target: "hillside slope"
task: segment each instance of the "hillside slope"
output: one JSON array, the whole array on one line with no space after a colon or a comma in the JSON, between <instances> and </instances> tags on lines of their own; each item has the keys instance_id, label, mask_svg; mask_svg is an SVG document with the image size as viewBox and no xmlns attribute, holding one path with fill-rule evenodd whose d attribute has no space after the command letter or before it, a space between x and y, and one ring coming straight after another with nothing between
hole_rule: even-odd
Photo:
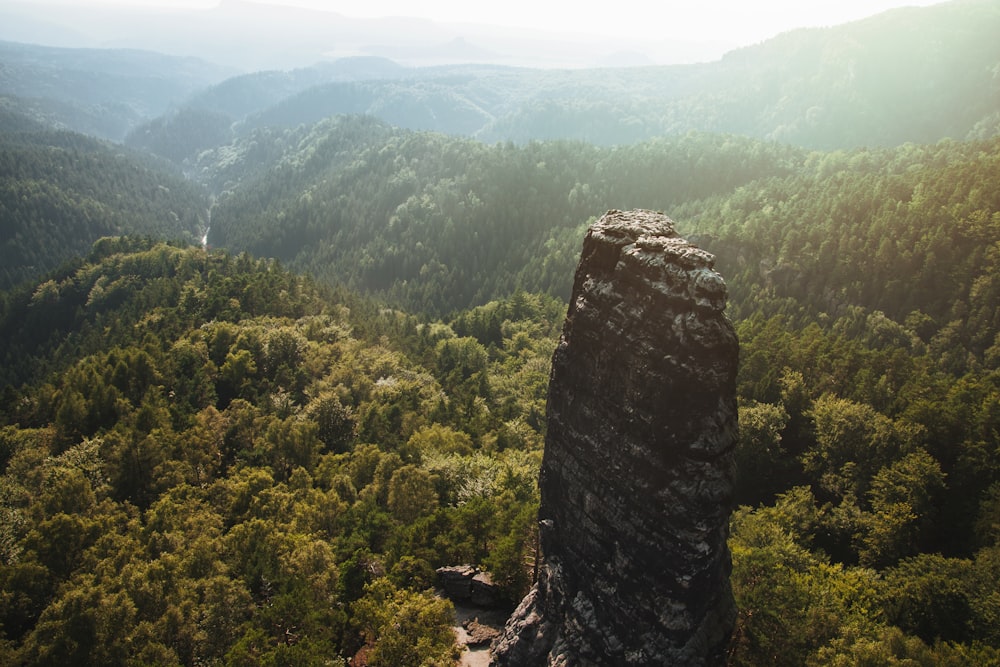
<instances>
[{"instance_id":1,"label":"hillside slope","mask_svg":"<svg viewBox=\"0 0 1000 667\"><path fill-rule=\"evenodd\" d=\"M278 258L290 266L327 281L385 297L412 310L440 314L477 305L519 289L548 292L566 299L579 245L580 227L596 212L637 207L670 210L687 201L728 193L760 177L788 175L804 160L804 154L791 148L730 137L695 135L649 142L615 150L576 143L533 143L520 148L511 144L485 145L471 140L394 129L370 119L343 116L289 132L261 132L220 152L213 165L227 157L230 169L244 163L255 176L237 182L215 202L210 240L213 245ZM271 168L254 172L270 155Z\"/></svg>"},{"instance_id":2,"label":"hillside slope","mask_svg":"<svg viewBox=\"0 0 1000 667\"><path fill-rule=\"evenodd\" d=\"M0 288L10 287L22 281L37 278L66 260L85 253L99 237L124 233L194 241L204 233L209 202L205 190L183 178L169 163L78 134L47 131L23 116L4 114L4 125L16 131L0 133Z\"/></svg>"},{"instance_id":3,"label":"hillside slope","mask_svg":"<svg viewBox=\"0 0 1000 667\"><path fill-rule=\"evenodd\" d=\"M288 132L262 131L206 160L209 166L228 156L227 171L205 178L230 179L213 212L212 243L273 257L330 283L347 285L415 310L443 314L526 289L566 298L578 247L580 226L598 210L640 208L668 211L683 230L719 256L720 269L730 278L733 311L745 316L758 309L805 318L842 316L855 308L881 312L897 323L920 320L923 337L947 336L980 362L996 355L994 336L1000 331L993 245L1000 240L1000 201L996 195L1000 139L816 153L745 139L695 134L612 149L558 142L487 146L470 140L396 130L371 120L344 117Z\"/></svg>"},{"instance_id":4,"label":"hillside slope","mask_svg":"<svg viewBox=\"0 0 1000 667\"><path fill-rule=\"evenodd\" d=\"M474 337L460 337L445 323L419 325L416 318L331 293L266 261L135 239L103 239L78 265L0 297L0 552L0 661L4 664L344 664L361 649L391 664L451 663L456 654L452 605L433 594L434 567L458 563L486 564L507 596L521 595L526 580L522 559L532 550L546 372L562 310L558 303L529 296L491 309L510 329L490 354Z\"/></svg>"},{"instance_id":5,"label":"hillside slope","mask_svg":"<svg viewBox=\"0 0 1000 667\"><path fill-rule=\"evenodd\" d=\"M233 70L193 58L174 57L146 51L118 49L69 49L0 41L0 96L53 127L81 132L116 141L122 140L131 128L180 104L192 93L233 74Z\"/></svg>"},{"instance_id":6,"label":"hillside slope","mask_svg":"<svg viewBox=\"0 0 1000 667\"><path fill-rule=\"evenodd\" d=\"M264 127L289 129L337 114L369 114L399 127L473 137L486 142L569 139L610 146L695 131L737 134L819 149L831 149L933 142L941 138L989 138L1000 130L1000 7L990 0L955 0L930 7L897 9L857 22L828 28L798 30L728 54L719 61L694 65L619 69L537 70L478 65L425 68L395 68L384 61L358 60L288 72L269 72L230 80L190 100L187 112L229 129L216 135L222 144ZM128 141L159 151L170 145L172 160L192 160L211 144L189 138L187 133L205 134L190 122L176 123L173 116L136 129ZM180 156L174 147L190 145L193 149Z\"/></svg>"}]
</instances>

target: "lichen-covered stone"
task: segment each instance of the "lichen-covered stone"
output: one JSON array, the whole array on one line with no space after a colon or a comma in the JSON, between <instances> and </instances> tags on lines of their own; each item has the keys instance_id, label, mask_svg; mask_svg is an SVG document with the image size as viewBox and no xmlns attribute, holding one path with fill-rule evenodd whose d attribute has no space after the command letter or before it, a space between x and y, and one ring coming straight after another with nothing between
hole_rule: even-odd
<instances>
[{"instance_id":1,"label":"lichen-covered stone","mask_svg":"<svg viewBox=\"0 0 1000 667\"><path fill-rule=\"evenodd\" d=\"M732 454L737 428L735 393L738 346L733 327L724 314L727 290L710 254L679 238L669 218L649 211L609 212L587 233L563 334L554 356L549 392L547 437L541 473L540 538L543 558L535 586L510 618L502 636L493 644L493 665L515 667L593 665L722 665L735 613L729 582L730 560L726 542L733 487Z\"/></svg>"}]
</instances>

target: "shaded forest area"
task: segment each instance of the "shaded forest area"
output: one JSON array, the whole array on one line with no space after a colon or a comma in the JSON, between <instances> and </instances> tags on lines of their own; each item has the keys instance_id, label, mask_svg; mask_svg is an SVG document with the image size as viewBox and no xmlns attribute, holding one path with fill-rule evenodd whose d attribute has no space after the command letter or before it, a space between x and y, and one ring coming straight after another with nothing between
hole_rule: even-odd
<instances>
[{"instance_id":1,"label":"shaded forest area","mask_svg":"<svg viewBox=\"0 0 1000 667\"><path fill-rule=\"evenodd\" d=\"M192 241L200 238L206 227L209 199L204 189L186 179L163 160L68 131L51 131L16 114L0 113L0 141L0 289L9 288L47 273L70 258L88 253L93 242L104 236L126 234Z\"/></svg>"}]
</instances>

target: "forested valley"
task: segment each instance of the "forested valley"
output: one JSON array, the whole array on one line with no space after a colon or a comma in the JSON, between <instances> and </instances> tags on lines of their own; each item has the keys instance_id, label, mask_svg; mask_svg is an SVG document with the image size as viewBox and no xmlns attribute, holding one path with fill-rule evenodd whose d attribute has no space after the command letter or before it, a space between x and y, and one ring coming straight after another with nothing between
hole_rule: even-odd
<instances>
[{"instance_id":1,"label":"forested valley","mask_svg":"<svg viewBox=\"0 0 1000 667\"><path fill-rule=\"evenodd\" d=\"M9 288L53 270L69 258L86 254L95 240L104 236L126 234L197 241L205 231L210 199L204 189L184 178L181 173L160 158L104 143L78 133L50 130L19 114L0 111L0 159L0 288Z\"/></svg>"},{"instance_id":2,"label":"forested valley","mask_svg":"<svg viewBox=\"0 0 1000 667\"><path fill-rule=\"evenodd\" d=\"M223 108L172 111L133 133L126 146L59 128L15 99L0 110L0 663L15 665L343 665L360 653L368 665L451 665L457 657L451 603L435 595L435 567L471 562L489 572L513 605L529 587L536 553L537 474L543 448L548 374L585 228L609 208L666 211L683 235L716 255L741 345L736 509L731 523L732 581L739 612L728 661L733 665L1000 665L1000 139L995 122L1000 56L989 51L964 79L977 105L933 106L933 137L889 137L882 143L838 135L814 112L816 135L758 132L687 127L609 143L540 136L497 141L402 127L369 114L332 114L290 123L238 120ZM201 98L240 100L247 84L272 88L272 104L316 82L267 74L206 89ZM391 80L397 70L369 61L372 80ZM966 12L989 3L942 4Z\"/></svg>"}]
</instances>

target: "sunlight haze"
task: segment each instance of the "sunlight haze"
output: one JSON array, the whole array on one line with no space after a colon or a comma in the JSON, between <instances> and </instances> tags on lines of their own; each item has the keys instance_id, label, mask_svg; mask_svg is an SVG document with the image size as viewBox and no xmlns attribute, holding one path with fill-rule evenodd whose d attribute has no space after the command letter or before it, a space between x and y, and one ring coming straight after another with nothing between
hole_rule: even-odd
<instances>
[{"instance_id":1,"label":"sunlight haze","mask_svg":"<svg viewBox=\"0 0 1000 667\"><path fill-rule=\"evenodd\" d=\"M936 4L936 0L917 0L910 2L887 0L828 0L816 2L803 2L796 0L767 0L750 3L740 0L687 0L653 3L643 0L620 0L614 3L534 2L530 0L516 0L500 3L479 3L451 0L439 0L416 4L403 0L379 0L364 3L288 0L281 3L320 8L350 16L368 17L401 16L417 16L443 22L460 22L619 37L635 36L644 39L671 37L732 41L740 45L756 42L789 29L833 25L873 15L892 7Z\"/></svg>"},{"instance_id":2,"label":"sunlight haze","mask_svg":"<svg viewBox=\"0 0 1000 667\"><path fill-rule=\"evenodd\" d=\"M404 0L374 0L366 2L334 0L267 0L256 4L296 6L326 11L357 18L413 17L444 23L466 23L585 35L646 40L665 39L723 42L736 46L748 45L794 28L830 26L867 17L895 7L936 5L936 0L829 0L805 2L794 0L766 0L750 3L739 0L688 0L654 3L643 0L620 0L614 3L540 2L516 0L500 3L481 3L453 0L437 0L415 3ZM140 7L211 8L220 4L217 0L45 0L47 4L76 5L114 5Z\"/></svg>"}]
</instances>

